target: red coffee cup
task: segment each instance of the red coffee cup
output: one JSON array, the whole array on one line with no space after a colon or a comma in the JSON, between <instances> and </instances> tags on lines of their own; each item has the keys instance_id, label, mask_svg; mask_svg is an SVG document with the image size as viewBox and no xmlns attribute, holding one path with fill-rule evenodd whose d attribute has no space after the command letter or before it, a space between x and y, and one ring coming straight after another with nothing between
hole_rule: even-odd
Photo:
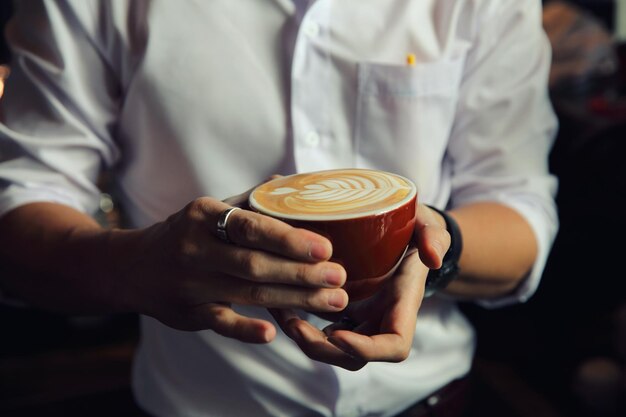
<instances>
[{"instance_id":1,"label":"red coffee cup","mask_svg":"<svg viewBox=\"0 0 626 417\"><path fill-rule=\"evenodd\" d=\"M341 264L347 270L347 281L344 287L352 301L372 296L393 273L405 254L414 231L417 199L417 189L411 181L398 175L382 171L359 169L342 169L299 174L274 179L256 188L251 194L249 200L250 207L254 210L281 220L296 227L308 229L328 238L334 247L331 261Z\"/></svg>"}]
</instances>

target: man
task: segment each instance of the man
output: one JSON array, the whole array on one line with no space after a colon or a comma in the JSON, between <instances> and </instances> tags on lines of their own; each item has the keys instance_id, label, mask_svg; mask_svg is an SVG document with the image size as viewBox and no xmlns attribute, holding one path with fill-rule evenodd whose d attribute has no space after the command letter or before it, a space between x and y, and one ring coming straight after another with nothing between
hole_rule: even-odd
<instances>
[{"instance_id":1,"label":"man","mask_svg":"<svg viewBox=\"0 0 626 417\"><path fill-rule=\"evenodd\" d=\"M2 278L4 293L39 306L72 311L134 311L142 313L142 341L135 364L134 387L139 404L152 415L392 416L406 409L469 372L473 350L473 330L454 305L457 297L494 305L526 300L536 288L557 224L552 198L556 182L547 172L547 155L556 124L545 92L550 57L542 26L539 1L381 1L284 0L201 2L135 1L93 1L21 2L8 32L16 60L4 107L0 172L0 246L5 258L36 273ZM225 230L234 244L220 240L216 225L228 208L246 197L230 198L273 175L340 167L378 168L403 175L417 182L420 202L414 242L418 250L409 255L382 292L360 303L350 303L341 286L347 277L342 267L328 260L333 247L325 238L247 211L234 211ZM103 166L114 168L131 230L102 231L90 218L98 191L93 182ZM350 317L334 324L306 311ZM426 279L435 295L423 298ZM443 274L427 271L447 263Z\"/></svg>"}]
</instances>

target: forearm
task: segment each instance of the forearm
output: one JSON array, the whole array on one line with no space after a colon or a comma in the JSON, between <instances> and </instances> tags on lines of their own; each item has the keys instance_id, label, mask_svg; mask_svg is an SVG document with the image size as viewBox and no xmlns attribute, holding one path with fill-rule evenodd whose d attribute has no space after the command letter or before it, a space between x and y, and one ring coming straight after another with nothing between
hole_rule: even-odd
<instances>
[{"instance_id":1,"label":"forearm","mask_svg":"<svg viewBox=\"0 0 626 417\"><path fill-rule=\"evenodd\" d=\"M460 264L461 275L445 289L448 294L461 298L485 298L501 296L513 291L526 276L534 264L538 250L536 238L529 224L518 212L501 204L489 202L480 202L455 209L449 212L457 221L462 232L464 244Z\"/></svg>"},{"instance_id":2,"label":"forearm","mask_svg":"<svg viewBox=\"0 0 626 417\"><path fill-rule=\"evenodd\" d=\"M0 218L0 257L4 271L0 276L0 287L4 292L33 306L59 311L68 311L76 313L122 312L127 308L121 282L125 278L119 272L123 252L128 260L134 255L124 249L124 242L131 237L132 232L103 230L92 218L69 207L51 203L33 203L15 209ZM110 245L114 239L117 245Z\"/></svg>"}]
</instances>

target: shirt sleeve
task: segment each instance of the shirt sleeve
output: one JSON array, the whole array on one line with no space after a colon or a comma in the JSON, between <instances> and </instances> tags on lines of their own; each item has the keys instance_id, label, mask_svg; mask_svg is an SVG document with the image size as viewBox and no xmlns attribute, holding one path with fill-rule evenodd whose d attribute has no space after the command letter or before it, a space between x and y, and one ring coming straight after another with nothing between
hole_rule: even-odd
<instances>
[{"instance_id":1,"label":"shirt sleeve","mask_svg":"<svg viewBox=\"0 0 626 417\"><path fill-rule=\"evenodd\" d=\"M452 132L447 155L453 170L451 202L452 207L480 201L495 201L513 208L527 220L535 234L539 251L534 267L514 294L496 300L478 300L479 305L495 307L527 300L537 288L558 227L554 197L558 181L549 173L548 157L554 138L557 125L548 94L547 82L551 59L550 47L541 24L541 3L537 0L513 0L489 3L491 8L477 28L476 40L467 58L456 120Z\"/></svg>"},{"instance_id":2,"label":"shirt sleeve","mask_svg":"<svg viewBox=\"0 0 626 417\"><path fill-rule=\"evenodd\" d=\"M13 55L12 74L0 106L0 216L23 204L42 201L61 203L89 213L96 210L99 192L96 182L100 171L104 166L112 166L119 158L119 150L113 138L120 103L119 84L114 72L97 46L94 37L90 36L83 21L88 2L82 2L80 14L70 1L30 1L16 3L15 14L5 33Z\"/></svg>"}]
</instances>

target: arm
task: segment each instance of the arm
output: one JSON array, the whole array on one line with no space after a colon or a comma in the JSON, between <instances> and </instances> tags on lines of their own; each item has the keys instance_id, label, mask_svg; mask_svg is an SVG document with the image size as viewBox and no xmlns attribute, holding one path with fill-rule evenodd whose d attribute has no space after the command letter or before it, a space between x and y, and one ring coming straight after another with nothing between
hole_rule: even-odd
<instances>
[{"instance_id":1,"label":"arm","mask_svg":"<svg viewBox=\"0 0 626 417\"><path fill-rule=\"evenodd\" d=\"M484 202L466 205L448 212L457 222L462 232L464 246L460 263L460 275L444 290L448 294L462 299L498 297L512 292L529 273L536 259L538 250L535 236L531 227L520 214L505 205L489 202ZM445 228L445 221L435 213L441 226Z\"/></svg>"},{"instance_id":2,"label":"arm","mask_svg":"<svg viewBox=\"0 0 626 417\"><path fill-rule=\"evenodd\" d=\"M17 208L0 218L0 255L4 269L0 279L0 287L6 294L24 301L30 305L53 310L62 311L91 313L125 311L125 307L119 298L111 296L116 293L114 280L102 280L103 268L94 267L97 255L103 258L106 232L90 217L70 207L52 203L31 203ZM100 263L111 267L112 262L102 259ZM71 264L72 271L63 272ZM81 237L90 235L91 239Z\"/></svg>"},{"instance_id":3,"label":"arm","mask_svg":"<svg viewBox=\"0 0 626 417\"><path fill-rule=\"evenodd\" d=\"M535 1L501 2L481 25L471 52L467 56L457 110L457 117L450 136L447 158L452 170L452 186L449 204L450 213L458 222L464 238L464 248L460 262L461 276L446 289L450 295L491 305L522 301L528 298L537 287L558 223L554 199L556 180L548 170L548 157L557 125L548 95L547 83L550 66L550 48L541 24L541 4Z\"/></svg>"},{"instance_id":4,"label":"arm","mask_svg":"<svg viewBox=\"0 0 626 417\"><path fill-rule=\"evenodd\" d=\"M3 110L0 126L0 256L13 272L0 275L1 289L36 306L72 312L108 312L131 311L150 315L175 328L188 330L211 329L224 335L250 342L267 342L274 337L275 329L270 322L239 316L230 307L230 303L247 304L269 307L289 307L338 312L347 302L347 295L340 287L346 278L344 269L327 261L332 248L325 238L249 212L239 211L230 216L229 233L237 245L226 244L216 236L217 217L229 204L210 198L199 198L161 222L142 229L130 230L102 230L86 213L93 212L98 200L97 175L103 165L111 166L119 161L122 151L113 134L123 100L117 69L98 45L97 30L90 31L80 24L99 21L88 17L78 20L72 12L90 13L87 2L76 2L74 11L57 2L22 2L7 32L15 54L14 79L2 102Z\"/></svg>"},{"instance_id":5,"label":"arm","mask_svg":"<svg viewBox=\"0 0 626 417\"><path fill-rule=\"evenodd\" d=\"M14 295L36 306L73 312L116 312L129 311L148 314L175 328L186 330L212 329L223 335L250 342L267 342L273 339L276 330L269 322L240 316L231 309L229 303L248 304L278 308L301 308L329 312L341 310L347 302L347 295L340 287L345 280L345 272L340 266L326 261L331 255L330 243L324 238L308 231L293 228L276 220L250 212L240 211L233 214L229 223L229 236L237 245L227 244L216 237L215 226L219 214L230 205L208 198L202 198L195 201L165 221L148 228L129 231L102 229L87 216L68 207L49 203L33 203L15 209L0 219L0 255L19 267L12 273L2 275L0 285Z\"/></svg>"}]
</instances>

